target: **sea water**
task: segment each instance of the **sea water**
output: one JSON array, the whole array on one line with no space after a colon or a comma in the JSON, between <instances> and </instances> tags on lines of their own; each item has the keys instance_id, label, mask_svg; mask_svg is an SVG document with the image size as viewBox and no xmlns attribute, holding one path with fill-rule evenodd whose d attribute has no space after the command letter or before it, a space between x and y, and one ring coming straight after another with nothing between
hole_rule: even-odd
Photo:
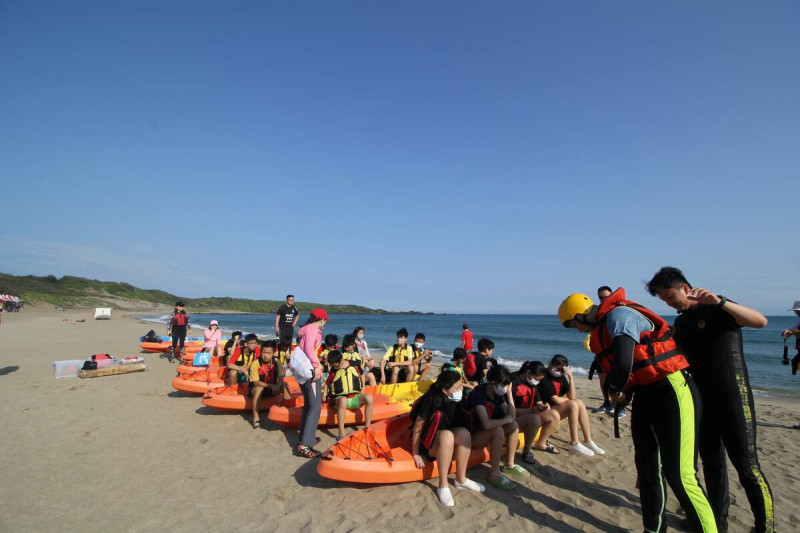
<instances>
[{"instance_id":1,"label":"sea water","mask_svg":"<svg viewBox=\"0 0 800 533\"><path fill-rule=\"evenodd\" d=\"M322 333L339 335L339 340L358 326L365 327L365 336L373 356L382 356L389 347L396 342L396 331L403 327L408 330L410 343L417 332L426 334L426 347L432 349L437 359L443 362L449 359L454 348L461 345L462 324L468 323L474 337L475 349L481 336L490 339L495 343L494 356L500 363L517 370L523 361L537 360L547 363L554 354L566 355L577 376L587 376L593 355L582 346L586 335L562 326L555 315L473 315L453 314L421 315L369 315L333 315ZM800 374L793 376L789 367L781 364L783 345L780 332L793 326L797 319L793 316L768 317L770 323L763 329L743 328L745 357L755 395L800 397ZM224 334L235 330L256 334L263 338L273 335L275 314L191 314L192 326L197 334L212 319L217 319ZM166 323L168 316L141 316L144 321ZM795 355L794 341L790 338L789 359ZM675 317L664 316L671 324ZM304 316L298 326L303 324Z\"/></svg>"}]
</instances>

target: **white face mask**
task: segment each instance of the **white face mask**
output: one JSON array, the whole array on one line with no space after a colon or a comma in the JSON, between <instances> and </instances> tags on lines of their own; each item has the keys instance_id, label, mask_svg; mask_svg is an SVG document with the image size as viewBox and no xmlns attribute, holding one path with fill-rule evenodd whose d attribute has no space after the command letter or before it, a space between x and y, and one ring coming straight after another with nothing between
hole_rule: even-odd
<instances>
[{"instance_id":1,"label":"white face mask","mask_svg":"<svg viewBox=\"0 0 800 533\"><path fill-rule=\"evenodd\" d=\"M424 343L419 342L415 342L415 346L417 349L421 349L424 345Z\"/></svg>"},{"instance_id":2,"label":"white face mask","mask_svg":"<svg viewBox=\"0 0 800 533\"><path fill-rule=\"evenodd\" d=\"M533 386L537 386L540 382L540 381L535 379L532 379L528 380L528 383Z\"/></svg>"},{"instance_id":3,"label":"white face mask","mask_svg":"<svg viewBox=\"0 0 800 533\"><path fill-rule=\"evenodd\" d=\"M358 334L357 339L359 340L363 340L364 336L364 334Z\"/></svg>"},{"instance_id":4,"label":"white face mask","mask_svg":"<svg viewBox=\"0 0 800 533\"><path fill-rule=\"evenodd\" d=\"M506 395L507 390L507 386L498 385L494 385L494 389L496 394L502 396Z\"/></svg>"},{"instance_id":5,"label":"white face mask","mask_svg":"<svg viewBox=\"0 0 800 533\"><path fill-rule=\"evenodd\" d=\"M562 372L551 368L550 367L549 372L553 377L558 378L562 376Z\"/></svg>"},{"instance_id":6,"label":"white face mask","mask_svg":"<svg viewBox=\"0 0 800 533\"><path fill-rule=\"evenodd\" d=\"M451 398L450 396L451 401L455 402L459 402L462 398L463 394L463 389L462 389L455 392L451 393Z\"/></svg>"}]
</instances>

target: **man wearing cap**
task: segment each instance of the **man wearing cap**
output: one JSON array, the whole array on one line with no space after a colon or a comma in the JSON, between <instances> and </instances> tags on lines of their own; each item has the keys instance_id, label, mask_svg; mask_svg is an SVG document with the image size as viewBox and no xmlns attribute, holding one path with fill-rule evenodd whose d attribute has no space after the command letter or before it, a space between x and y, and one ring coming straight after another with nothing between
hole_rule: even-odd
<instances>
[{"instance_id":1,"label":"man wearing cap","mask_svg":"<svg viewBox=\"0 0 800 533\"><path fill-rule=\"evenodd\" d=\"M189 322L190 318L184 309L184 304L181 300L175 303L175 309L169 319L167 326L168 332L172 337L172 349L170 353L170 362L176 359L180 361L180 356L186 352L184 348L186 336L191 333L190 324ZM179 345L180 352L176 351Z\"/></svg>"},{"instance_id":2,"label":"man wearing cap","mask_svg":"<svg viewBox=\"0 0 800 533\"><path fill-rule=\"evenodd\" d=\"M703 288L691 286L678 268L662 267L646 285L649 293L659 298L679 313L674 323L675 339L683 350L690 365L690 370L702 398L702 414L699 437L699 448L709 499L720 531L728 531L729 494L726 453L737 473L755 519L755 532L774 532L774 510L771 489L759 465L756 438L756 414L744 354L741 327L762 328L768 324L765 316L756 310L744 306Z\"/></svg>"},{"instance_id":3,"label":"man wearing cap","mask_svg":"<svg viewBox=\"0 0 800 533\"><path fill-rule=\"evenodd\" d=\"M290 344L292 340L294 329L299 319L299 312L295 304L295 296L290 294L286 298L286 303L278 308L276 315L274 329L276 335L278 335L281 342Z\"/></svg>"}]
</instances>

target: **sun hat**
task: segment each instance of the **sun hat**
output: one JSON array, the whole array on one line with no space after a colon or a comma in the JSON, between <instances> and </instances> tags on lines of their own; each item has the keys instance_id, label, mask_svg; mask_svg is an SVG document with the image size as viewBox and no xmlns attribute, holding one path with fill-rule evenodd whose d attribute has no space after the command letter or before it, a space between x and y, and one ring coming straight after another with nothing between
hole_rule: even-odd
<instances>
[{"instance_id":1,"label":"sun hat","mask_svg":"<svg viewBox=\"0 0 800 533\"><path fill-rule=\"evenodd\" d=\"M209 324L209 326L213 325L217 325L218 326L219 324L217 320L211 320Z\"/></svg>"},{"instance_id":2,"label":"sun hat","mask_svg":"<svg viewBox=\"0 0 800 533\"><path fill-rule=\"evenodd\" d=\"M800 310L800 300L796 300L793 305L791 311L796 311Z\"/></svg>"},{"instance_id":3,"label":"sun hat","mask_svg":"<svg viewBox=\"0 0 800 533\"><path fill-rule=\"evenodd\" d=\"M322 308L316 308L311 311L311 316L317 319L320 319L329 320L329 318L327 312Z\"/></svg>"}]
</instances>

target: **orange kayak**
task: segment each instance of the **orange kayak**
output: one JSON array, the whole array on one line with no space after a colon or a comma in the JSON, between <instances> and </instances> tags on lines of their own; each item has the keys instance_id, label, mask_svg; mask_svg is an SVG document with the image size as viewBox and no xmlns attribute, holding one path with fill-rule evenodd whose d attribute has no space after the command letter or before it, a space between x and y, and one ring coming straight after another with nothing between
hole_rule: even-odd
<instances>
[{"instance_id":1,"label":"orange kayak","mask_svg":"<svg viewBox=\"0 0 800 533\"><path fill-rule=\"evenodd\" d=\"M206 392L203 398L202 403L207 406L216 409L226 411L241 411L252 410L252 398L249 394L249 388L244 384L233 386L225 386L213 389ZM280 396L266 397L261 396L259 404L259 410L267 410L280 400ZM291 396L296 397L301 394L300 389L293 377L285 377Z\"/></svg>"},{"instance_id":2,"label":"orange kayak","mask_svg":"<svg viewBox=\"0 0 800 533\"><path fill-rule=\"evenodd\" d=\"M291 427L299 427L304 403L303 396L288 400L281 405L272 406L267 417L274 422ZM401 404L391 402L390 396L382 395L374 395L372 421L381 420L395 416L409 410ZM327 402L321 408L319 426L337 426L337 409ZM356 425L365 423L365 407L355 409L346 409L345 425Z\"/></svg>"},{"instance_id":3,"label":"orange kayak","mask_svg":"<svg viewBox=\"0 0 800 533\"><path fill-rule=\"evenodd\" d=\"M178 374L188 374L202 370L215 367L219 367L221 362L221 358L217 356L213 356L210 358L210 362L208 366L194 366L191 364L182 364L177 367Z\"/></svg>"},{"instance_id":4,"label":"orange kayak","mask_svg":"<svg viewBox=\"0 0 800 533\"><path fill-rule=\"evenodd\" d=\"M211 389L224 386L223 377L227 371L227 368L211 368L200 370L190 373L179 373L177 377L173 378L172 383L173 388L180 391L198 394L204 394Z\"/></svg>"},{"instance_id":5,"label":"orange kayak","mask_svg":"<svg viewBox=\"0 0 800 533\"><path fill-rule=\"evenodd\" d=\"M406 414L372 424L370 428L356 431L335 444L322 455L317 467L317 472L323 477L346 482L392 484L419 481L438 477L439 473L436 461L426 461L426 466L421 469L416 467L411 450L411 418ZM468 462L470 467L490 460L488 448L480 448L471 450ZM455 472L456 464L454 460L450 466L449 473Z\"/></svg>"},{"instance_id":6,"label":"orange kayak","mask_svg":"<svg viewBox=\"0 0 800 533\"><path fill-rule=\"evenodd\" d=\"M142 342L140 345L142 350L153 353L166 353L171 351L172 347L172 343L170 341L158 342L160 343ZM187 342L184 347L186 354L195 353L202 351L203 342L198 341L191 342Z\"/></svg>"},{"instance_id":7,"label":"orange kayak","mask_svg":"<svg viewBox=\"0 0 800 533\"><path fill-rule=\"evenodd\" d=\"M203 398L203 404L214 409L226 411L248 411L252 410L252 397L249 396L249 387L245 384L240 384L235 386L224 386L208 391ZM277 396L261 397L259 401L259 410L263 411L267 410L281 400L281 396Z\"/></svg>"}]
</instances>

